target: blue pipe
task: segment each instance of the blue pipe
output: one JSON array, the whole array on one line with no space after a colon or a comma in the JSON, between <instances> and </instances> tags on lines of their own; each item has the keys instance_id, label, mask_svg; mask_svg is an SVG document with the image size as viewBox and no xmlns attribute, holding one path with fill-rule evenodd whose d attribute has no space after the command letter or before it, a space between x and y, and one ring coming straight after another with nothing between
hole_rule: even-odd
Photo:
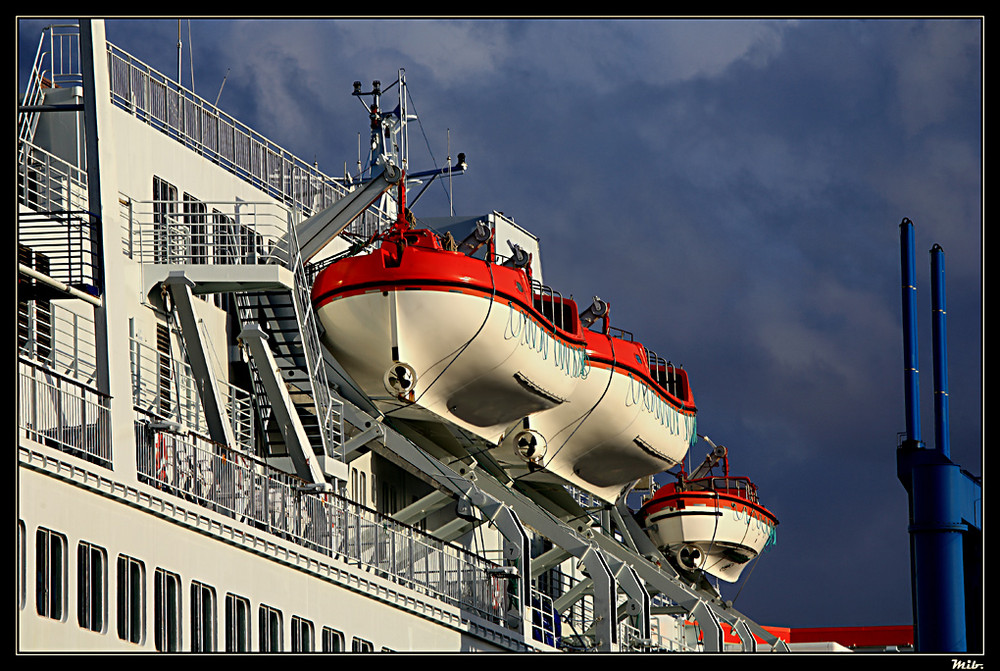
<instances>
[{"instance_id":1,"label":"blue pipe","mask_svg":"<svg viewBox=\"0 0 1000 671\"><path fill-rule=\"evenodd\" d=\"M903 442L897 454L897 471L909 495L909 518L911 583L915 630L915 645L918 652L963 652L967 651L965 608L965 580L963 560L963 533L968 527L962 522L960 492L961 469L950 460L947 435L947 399L943 254L938 244L932 249L933 317L936 449L923 449L920 432L915 283L912 222L904 218L900 225L904 344L904 379L907 440Z\"/></svg>"},{"instance_id":2,"label":"blue pipe","mask_svg":"<svg viewBox=\"0 0 1000 671\"><path fill-rule=\"evenodd\" d=\"M919 445L921 438L919 403L919 375L917 345L915 272L914 267L914 247L913 224L908 218L904 218L900 224L902 279L904 376L906 431L907 440L915 446Z\"/></svg>"},{"instance_id":3,"label":"blue pipe","mask_svg":"<svg viewBox=\"0 0 1000 671\"><path fill-rule=\"evenodd\" d=\"M935 447L946 459L950 457L947 358L945 288L945 263L943 249L936 243L930 251L931 255L932 317L934 362L933 366L935 425Z\"/></svg>"}]
</instances>

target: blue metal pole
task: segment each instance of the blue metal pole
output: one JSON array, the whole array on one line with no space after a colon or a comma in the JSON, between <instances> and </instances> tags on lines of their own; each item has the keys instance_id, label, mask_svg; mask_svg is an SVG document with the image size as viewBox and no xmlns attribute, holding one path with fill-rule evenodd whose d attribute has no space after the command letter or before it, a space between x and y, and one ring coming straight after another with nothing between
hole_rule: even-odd
<instances>
[{"instance_id":1,"label":"blue metal pole","mask_svg":"<svg viewBox=\"0 0 1000 671\"><path fill-rule=\"evenodd\" d=\"M902 279L904 378L906 429L907 439L915 446L921 442L919 395L916 313L916 289L915 284L913 223L905 217L900 224Z\"/></svg>"},{"instance_id":2,"label":"blue metal pole","mask_svg":"<svg viewBox=\"0 0 1000 671\"><path fill-rule=\"evenodd\" d=\"M934 384L935 434L935 448L945 457L950 458L947 356L945 288L944 270L945 266L944 253L940 245L936 244L931 248L932 330L934 358L933 370Z\"/></svg>"}]
</instances>

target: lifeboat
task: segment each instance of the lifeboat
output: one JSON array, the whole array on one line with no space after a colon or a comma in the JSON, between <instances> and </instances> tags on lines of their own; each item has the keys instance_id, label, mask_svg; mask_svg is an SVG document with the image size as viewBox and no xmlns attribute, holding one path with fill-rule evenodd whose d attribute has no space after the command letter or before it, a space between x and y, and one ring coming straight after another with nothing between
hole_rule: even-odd
<instances>
[{"instance_id":1,"label":"lifeboat","mask_svg":"<svg viewBox=\"0 0 1000 671\"><path fill-rule=\"evenodd\" d=\"M668 470L681 462L696 439L696 411L686 371L670 364L634 340L630 333L608 327L608 304L595 297L593 305L579 317L588 326L601 318L605 324L602 332L585 329L587 373L572 390L565 403L526 419L511 429L493 456L516 477L531 480L544 480L549 473L612 504L625 487L638 479Z\"/></svg>"},{"instance_id":2,"label":"lifeboat","mask_svg":"<svg viewBox=\"0 0 1000 671\"><path fill-rule=\"evenodd\" d=\"M678 569L686 573L703 572L729 582L737 581L745 567L775 540L777 518L759 503L756 487L747 477L730 477L724 447L716 448L714 458L725 460L725 475L716 476L686 478L681 472L678 482L662 486L637 514L637 518L653 542Z\"/></svg>"},{"instance_id":3,"label":"lifeboat","mask_svg":"<svg viewBox=\"0 0 1000 671\"><path fill-rule=\"evenodd\" d=\"M528 254L512 245L512 256L498 263L491 231L480 229L459 244L447 236L400 221L378 240L371 252L339 259L320 272L313 285L311 302L324 329L323 342L357 384L386 414L404 418L426 419L429 412L496 444L510 424L565 403L586 372L586 345L575 304L531 280ZM485 259L471 255L486 243Z\"/></svg>"}]
</instances>

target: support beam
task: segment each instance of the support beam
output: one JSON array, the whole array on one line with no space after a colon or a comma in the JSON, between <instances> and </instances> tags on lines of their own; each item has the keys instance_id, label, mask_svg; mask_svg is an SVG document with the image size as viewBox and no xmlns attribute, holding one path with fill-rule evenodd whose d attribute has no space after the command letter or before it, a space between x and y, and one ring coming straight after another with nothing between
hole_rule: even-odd
<instances>
[{"instance_id":1,"label":"support beam","mask_svg":"<svg viewBox=\"0 0 1000 671\"><path fill-rule=\"evenodd\" d=\"M172 272L163 283L170 295L179 320L183 339L204 411L211 439L231 449L235 448L236 443L233 431L225 405L220 396L216 374L208 355L207 343L203 337L193 302L192 290L194 283L181 272Z\"/></svg>"},{"instance_id":2,"label":"support beam","mask_svg":"<svg viewBox=\"0 0 1000 671\"><path fill-rule=\"evenodd\" d=\"M537 578L546 571L560 564L571 556L567 551L558 546L555 546L537 557L533 558L532 565L532 573L531 577L533 580Z\"/></svg>"},{"instance_id":3,"label":"support beam","mask_svg":"<svg viewBox=\"0 0 1000 671\"><path fill-rule=\"evenodd\" d=\"M261 381L271 405L279 428L285 441L297 475L308 482L316 484L325 484L325 479L313 452L309 439L294 408L287 388L282 380L273 356L265 341L267 336L258 325L250 325L243 329L239 337L246 346L256 365Z\"/></svg>"},{"instance_id":4,"label":"support beam","mask_svg":"<svg viewBox=\"0 0 1000 671\"><path fill-rule=\"evenodd\" d=\"M420 499L392 515L392 518L400 522L411 526L431 513L443 507L454 500L451 496L439 490L435 490Z\"/></svg>"},{"instance_id":5,"label":"support beam","mask_svg":"<svg viewBox=\"0 0 1000 671\"><path fill-rule=\"evenodd\" d=\"M650 636L650 596L633 569L617 558L608 558L614 579L628 598L625 607L626 615L637 619L640 639L647 640Z\"/></svg>"},{"instance_id":6,"label":"support beam","mask_svg":"<svg viewBox=\"0 0 1000 671\"><path fill-rule=\"evenodd\" d=\"M372 179L335 202L329 207L303 221L295 227L295 231L303 263L307 262L320 251L331 241L343 232L350 223L361 214L388 189L399 181L402 172L398 167L388 164Z\"/></svg>"}]
</instances>

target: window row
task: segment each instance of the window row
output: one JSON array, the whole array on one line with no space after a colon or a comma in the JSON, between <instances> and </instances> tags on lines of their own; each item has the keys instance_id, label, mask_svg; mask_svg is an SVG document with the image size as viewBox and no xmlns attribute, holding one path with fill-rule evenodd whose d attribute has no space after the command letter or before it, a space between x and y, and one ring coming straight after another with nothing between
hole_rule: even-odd
<instances>
[{"instance_id":1,"label":"window row","mask_svg":"<svg viewBox=\"0 0 1000 671\"><path fill-rule=\"evenodd\" d=\"M65 622L69 571L67 536L39 526L35 535L35 608L39 616ZM108 578L109 565L106 549L85 541L79 541L76 554L77 623L83 628L99 633L108 632L107 616L109 595ZM144 645L146 632L146 568L143 561L120 553L115 562L116 631L120 640ZM153 641L157 651L180 651L183 595L181 576L158 566L153 572ZM192 579L189 591L190 650L196 652L218 651L217 594L213 586ZM224 601L224 649L228 652L250 651L252 621L250 600L242 596L227 592ZM283 611L272 606L260 603L257 616L258 651L269 652L285 650ZM308 619L295 615L290 618L290 651L311 652L317 650L315 624ZM26 607L26 533L24 523L19 521L17 545L18 556L17 571L19 609ZM323 652L344 652L344 633L323 626L319 643ZM370 642L354 637L351 646L352 652L371 652L374 648Z\"/></svg>"}]
</instances>

